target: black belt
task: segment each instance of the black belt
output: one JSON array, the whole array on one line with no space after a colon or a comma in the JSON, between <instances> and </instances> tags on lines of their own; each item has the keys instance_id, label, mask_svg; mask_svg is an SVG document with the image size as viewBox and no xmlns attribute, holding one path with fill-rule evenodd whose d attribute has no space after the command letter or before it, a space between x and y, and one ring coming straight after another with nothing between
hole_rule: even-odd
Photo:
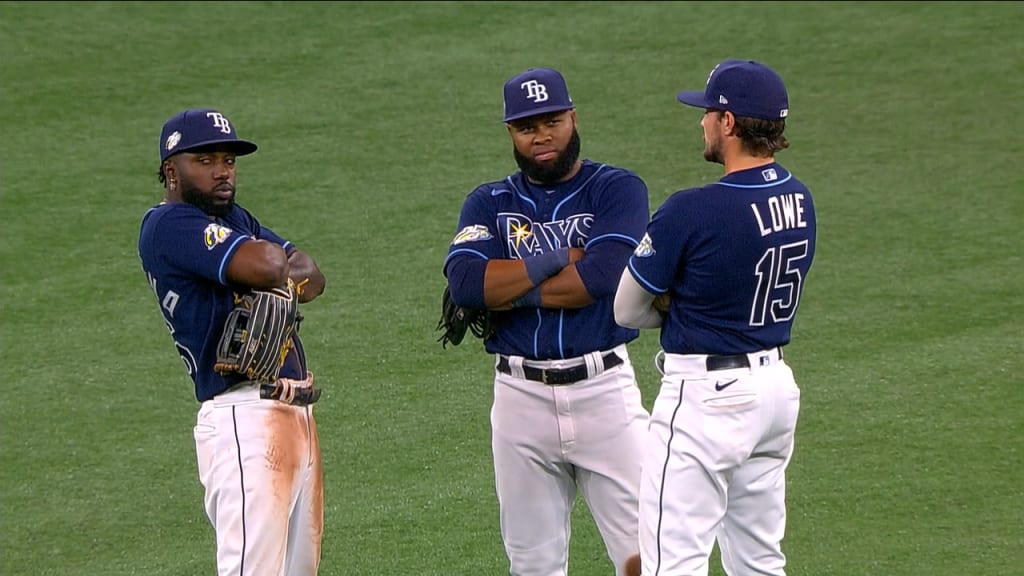
<instances>
[{"instance_id":1,"label":"black belt","mask_svg":"<svg viewBox=\"0 0 1024 576\"><path fill-rule=\"evenodd\" d=\"M314 404L320 398L321 392L320 388L310 387L296 388L293 399L288 404L299 406L304 406ZM270 384L262 384L260 387L260 398L264 399L281 400L280 396L283 388Z\"/></svg>"},{"instance_id":2,"label":"black belt","mask_svg":"<svg viewBox=\"0 0 1024 576\"><path fill-rule=\"evenodd\" d=\"M737 354L735 355L709 355L706 360L706 370L711 371L742 368L750 368L749 356L745 354ZM782 351L780 347L778 350L779 358L782 359Z\"/></svg>"},{"instance_id":3,"label":"black belt","mask_svg":"<svg viewBox=\"0 0 1024 576\"><path fill-rule=\"evenodd\" d=\"M523 374L526 379L543 383L549 385L563 385L572 384L589 378L587 364L574 367L558 369L548 369L526 366L522 366ZM624 363L614 352L610 352L602 357L603 365L602 372ZM510 364L507 356L501 355L497 365L497 370L508 375L512 374Z\"/></svg>"},{"instance_id":4,"label":"black belt","mask_svg":"<svg viewBox=\"0 0 1024 576\"><path fill-rule=\"evenodd\" d=\"M706 360L706 367L707 371L723 370L727 369L746 368L750 367L748 356L745 354L738 354L736 355L709 355Z\"/></svg>"}]
</instances>

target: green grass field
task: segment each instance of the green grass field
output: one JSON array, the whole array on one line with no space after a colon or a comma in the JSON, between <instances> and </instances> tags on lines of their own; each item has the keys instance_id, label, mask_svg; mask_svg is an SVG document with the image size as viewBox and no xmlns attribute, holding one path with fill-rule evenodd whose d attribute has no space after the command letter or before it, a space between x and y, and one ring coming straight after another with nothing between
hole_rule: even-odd
<instances>
[{"instance_id":1,"label":"green grass field","mask_svg":"<svg viewBox=\"0 0 1024 576\"><path fill-rule=\"evenodd\" d=\"M718 178L721 167L703 162L698 111L677 104L676 91L703 87L710 67L727 56L770 63L786 78L791 95L790 148L778 157L814 191L819 215L819 251L786 356L803 388L803 408L789 480L788 574L799 576L940 576L1021 574L1024 566L1024 232L1024 34L1024 3L698 2L74 3L4 2L0 4L0 372L0 575L214 575L214 538L204 513L191 436L197 404L141 271L136 246L140 217L160 199L157 145L162 122L186 107L219 107L260 151L239 161L239 201L317 259L329 282L325 295L304 310L303 339L325 397L318 406L328 500L321 575L497 575L508 572L498 530L488 438L493 361L476 341L443 351L434 332L444 282L441 267L463 197L478 184L514 171L510 143L500 120L502 82L530 66L554 66L564 71L577 104L584 156L633 168L650 186L652 210L674 191ZM583 502L576 507L570 565L574 576L613 574ZM648 407L656 395L657 331L646 331L631 348Z\"/></svg>"}]
</instances>

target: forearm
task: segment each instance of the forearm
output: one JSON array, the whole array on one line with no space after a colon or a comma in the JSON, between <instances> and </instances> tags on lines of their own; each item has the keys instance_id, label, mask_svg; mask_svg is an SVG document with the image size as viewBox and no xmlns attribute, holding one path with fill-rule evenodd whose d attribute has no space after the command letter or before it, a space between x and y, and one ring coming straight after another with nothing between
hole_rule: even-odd
<instances>
[{"instance_id":1,"label":"forearm","mask_svg":"<svg viewBox=\"0 0 1024 576\"><path fill-rule=\"evenodd\" d=\"M627 328L655 328L661 326L663 319L662 313L657 310L654 306L656 295L649 292L637 283L628 268L623 271L614 301L614 314L616 323Z\"/></svg>"},{"instance_id":2,"label":"forearm","mask_svg":"<svg viewBox=\"0 0 1024 576\"><path fill-rule=\"evenodd\" d=\"M525 265L523 260L512 260L496 259L488 262L484 274L484 301L487 308L492 309L509 309L512 302L534 287L527 274Z\"/></svg>"},{"instance_id":3,"label":"forearm","mask_svg":"<svg viewBox=\"0 0 1024 576\"><path fill-rule=\"evenodd\" d=\"M488 262L484 277L484 299L487 308L499 310L507 309L517 306L539 306L540 287L547 284L554 278L562 274L585 255L581 248L563 248L563 249L519 260L495 260ZM526 295L526 301L519 300Z\"/></svg>"},{"instance_id":4,"label":"forearm","mask_svg":"<svg viewBox=\"0 0 1024 576\"><path fill-rule=\"evenodd\" d=\"M581 308L591 304L596 301L588 291L579 274L575 265L569 265L558 274L550 278L541 284L541 299L542 307L568 309Z\"/></svg>"},{"instance_id":5,"label":"forearm","mask_svg":"<svg viewBox=\"0 0 1024 576\"><path fill-rule=\"evenodd\" d=\"M289 276L295 284L300 303L308 302L322 294L325 288L326 280L312 258L300 250L296 249L292 251L288 258L289 270Z\"/></svg>"},{"instance_id":6,"label":"forearm","mask_svg":"<svg viewBox=\"0 0 1024 576\"><path fill-rule=\"evenodd\" d=\"M632 246L619 242L601 242L585 253L580 252L580 258L541 285L541 306L549 308L571 309L584 307L593 303L599 298L605 298L614 295L623 269L626 265L633 250Z\"/></svg>"}]
</instances>

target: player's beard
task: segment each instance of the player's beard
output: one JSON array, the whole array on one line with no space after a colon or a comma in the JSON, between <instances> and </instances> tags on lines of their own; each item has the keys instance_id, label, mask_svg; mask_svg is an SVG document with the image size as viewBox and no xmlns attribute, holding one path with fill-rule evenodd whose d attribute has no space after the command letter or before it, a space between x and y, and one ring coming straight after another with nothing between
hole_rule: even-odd
<instances>
[{"instance_id":1,"label":"player's beard","mask_svg":"<svg viewBox=\"0 0 1024 576\"><path fill-rule=\"evenodd\" d=\"M565 150L557 157L553 163L539 163L528 157L521 154L513 147L513 151L516 162L522 172L532 181L545 185L555 184L561 181L573 168L579 157L581 146L580 138L577 130L573 129L573 134Z\"/></svg>"},{"instance_id":2,"label":"player's beard","mask_svg":"<svg viewBox=\"0 0 1024 576\"><path fill-rule=\"evenodd\" d=\"M721 140L716 140L712 141L707 141L705 144L704 157L706 161L725 165L724 164L724 158L722 150Z\"/></svg>"},{"instance_id":3,"label":"player's beard","mask_svg":"<svg viewBox=\"0 0 1024 576\"><path fill-rule=\"evenodd\" d=\"M190 182L183 179L182 186L182 199L186 202L198 207L206 213L215 217L226 217L231 211L234 204L234 192L229 200L217 203L218 199L211 193L205 193Z\"/></svg>"}]
</instances>

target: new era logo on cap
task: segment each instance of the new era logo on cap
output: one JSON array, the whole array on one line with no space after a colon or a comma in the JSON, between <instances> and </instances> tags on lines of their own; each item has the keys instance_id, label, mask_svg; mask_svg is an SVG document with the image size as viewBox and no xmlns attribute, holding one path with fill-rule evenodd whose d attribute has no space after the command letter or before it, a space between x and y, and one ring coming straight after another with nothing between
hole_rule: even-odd
<instances>
[{"instance_id":1,"label":"new era logo on cap","mask_svg":"<svg viewBox=\"0 0 1024 576\"><path fill-rule=\"evenodd\" d=\"M508 80L504 87L504 123L519 119L542 114L567 110L574 108L565 80L557 70L547 68L530 69Z\"/></svg>"},{"instance_id":2,"label":"new era logo on cap","mask_svg":"<svg viewBox=\"0 0 1024 576\"><path fill-rule=\"evenodd\" d=\"M788 117L788 93L780 76L769 67L757 61L729 59L720 63L711 71L704 91L685 91L678 94L677 98L681 102L688 105L706 109L726 110L736 115L767 120L778 120Z\"/></svg>"},{"instance_id":3,"label":"new era logo on cap","mask_svg":"<svg viewBox=\"0 0 1024 576\"><path fill-rule=\"evenodd\" d=\"M250 154L257 150L257 144L238 138L229 120L217 110L209 109L190 109L179 113L165 123L160 137L160 156L162 162L174 154L212 145L220 145L240 156Z\"/></svg>"}]
</instances>

